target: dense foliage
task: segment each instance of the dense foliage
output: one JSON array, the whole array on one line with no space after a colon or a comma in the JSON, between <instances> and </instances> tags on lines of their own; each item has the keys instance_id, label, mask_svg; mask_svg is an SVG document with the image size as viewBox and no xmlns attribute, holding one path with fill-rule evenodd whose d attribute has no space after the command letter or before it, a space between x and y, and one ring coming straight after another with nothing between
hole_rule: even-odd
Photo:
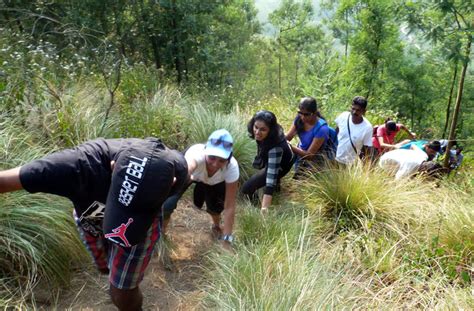
<instances>
[{"instance_id":1,"label":"dense foliage","mask_svg":"<svg viewBox=\"0 0 474 311\"><path fill-rule=\"evenodd\" d=\"M218 309L313 309L324 306L374 308L381 307L430 308L473 305L467 289L473 278L472 265L473 254L472 231L472 164L469 160L474 131L474 77L472 67L473 8L470 0L323 0L317 8L308 0L282 0L268 18L267 26L258 22L255 1L245 0L120 0L48 1L4 0L0 2L0 169L16 166L54 150L99 137L161 137L169 146L183 150L192 143L201 142L216 128L227 127L236 139L236 153L244 179L250 172L256 144L246 137L246 122L254 112L263 108L273 110L286 130L292 122L300 96L315 96L322 114L331 122L338 113L347 109L353 96L362 95L369 99L368 119L378 125L388 116L401 121L422 138L456 138L466 149L465 169L446 180L437 188L417 180L399 186L378 171L361 169L318 176L291 192L277 209L264 220L254 211L239 212L239 258L223 257L210 263L219 280L209 278L207 304ZM17 307L30 298L32 288L43 281L56 286L67 282L67 273L84 254L69 216L70 209L65 201L37 196L14 195L1 196L0 235L1 262L0 306ZM393 190L391 196L382 196L380 188ZM60 211L52 219L51 206ZM20 255L15 261L9 257L11 253ZM56 238L53 231L65 233Z\"/></svg>"},{"instance_id":2,"label":"dense foliage","mask_svg":"<svg viewBox=\"0 0 474 311\"><path fill-rule=\"evenodd\" d=\"M368 96L371 110L395 112L392 116L404 121L415 131L429 137L447 137L457 97L461 103L456 129L458 139L470 139L473 132L472 114L474 93L472 71L469 66L473 28L470 1L451 0L447 1L431 0L418 1L324 0L317 9L308 1L284 0L269 17L270 33L260 34L261 24L257 21L255 3L247 0L217 1L186 1L178 0L156 1L8 1L0 3L1 61L0 92L3 110L23 112L39 108L47 95L52 95L50 105L63 105L63 90L73 81L106 85L108 101L98 112L106 122L111 109L129 110L134 101L143 99L145 95L153 94L159 84L177 83L180 87L227 112L235 105L247 106L276 95L289 103L304 95L312 95L318 99L323 112L331 115L344 109L355 94Z\"/></svg>"}]
</instances>

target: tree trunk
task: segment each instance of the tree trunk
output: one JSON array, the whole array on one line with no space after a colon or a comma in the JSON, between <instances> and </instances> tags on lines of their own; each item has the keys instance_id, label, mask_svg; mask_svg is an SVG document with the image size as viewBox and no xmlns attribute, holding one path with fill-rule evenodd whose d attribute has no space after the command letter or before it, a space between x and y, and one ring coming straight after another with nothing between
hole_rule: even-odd
<instances>
[{"instance_id":1,"label":"tree trunk","mask_svg":"<svg viewBox=\"0 0 474 311\"><path fill-rule=\"evenodd\" d=\"M345 49L345 60L347 63L348 52L349 38L350 32L348 28L346 31ZM348 24L348 15L349 15L347 11L345 11L344 14L346 25Z\"/></svg>"},{"instance_id":2,"label":"tree trunk","mask_svg":"<svg viewBox=\"0 0 474 311\"><path fill-rule=\"evenodd\" d=\"M159 55L159 44L157 40L156 36L153 32L153 30L149 23L149 16L147 10L153 13L151 6L145 11L143 0L140 1L138 1L139 6L136 10L136 15L141 17L141 20L138 22L141 29L142 33L148 40L147 40L150 44L154 62L157 69L161 69L161 59ZM141 59L148 68L148 53L144 52L146 53L141 53L142 55Z\"/></svg>"},{"instance_id":3,"label":"tree trunk","mask_svg":"<svg viewBox=\"0 0 474 311\"><path fill-rule=\"evenodd\" d=\"M457 71L458 67L457 66L457 61L454 66L454 72L449 94L448 103L446 111L446 116L445 125L443 131L442 138L444 139L446 136L447 129L448 127L450 114L452 98L453 97L454 89L455 84L457 76Z\"/></svg>"},{"instance_id":4,"label":"tree trunk","mask_svg":"<svg viewBox=\"0 0 474 311\"><path fill-rule=\"evenodd\" d=\"M281 76L282 65L281 54L279 54L278 57L278 91L279 93L277 94L281 95L282 93Z\"/></svg>"},{"instance_id":5,"label":"tree trunk","mask_svg":"<svg viewBox=\"0 0 474 311\"><path fill-rule=\"evenodd\" d=\"M415 99L414 92L411 92L411 102L412 100L411 109L411 129L414 129L415 128L414 123L415 105Z\"/></svg>"},{"instance_id":6,"label":"tree trunk","mask_svg":"<svg viewBox=\"0 0 474 311\"><path fill-rule=\"evenodd\" d=\"M298 85L298 79L299 63L299 54L296 55L295 68L295 78L293 90L294 89L295 91Z\"/></svg>"},{"instance_id":7,"label":"tree trunk","mask_svg":"<svg viewBox=\"0 0 474 311\"><path fill-rule=\"evenodd\" d=\"M372 95L374 87L374 80L376 80L377 73L378 69L378 63L379 59L378 57L374 59L369 59L369 61L371 65L371 71L369 80L368 85L368 90L366 95L366 99L369 100L369 97ZM380 37L375 40L376 44L376 48L377 54L380 49L381 41Z\"/></svg>"},{"instance_id":8,"label":"tree trunk","mask_svg":"<svg viewBox=\"0 0 474 311\"><path fill-rule=\"evenodd\" d=\"M180 44L178 33L178 28L177 15L176 2L177 1L173 0L171 9L172 9L171 28L172 33L173 31L173 36L172 49L174 56L175 69L177 74L177 77L176 75L178 85L181 85L182 81L182 67L180 51L181 50L179 46Z\"/></svg>"},{"instance_id":9,"label":"tree trunk","mask_svg":"<svg viewBox=\"0 0 474 311\"><path fill-rule=\"evenodd\" d=\"M183 64L184 76L185 81L188 82L189 80L189 71L187 59L187 56L185 52L183 47L181 48L180 49L182 57Z\"/></svg>"},{"instance_id":10,"label":"tree trunk","mask_svg":"<svg viewBox=\"0 0 474 311\"><path fill-rule=\"evenodd\" d=\"M449 163L450 155L449 153L456 135L457 120L459 115L461 102L462 100L464 82L469 62L469 59L472 41L472 36L469 32L468 37L468 41L466 46L465 55L465 59L463 63L461 75L458 87L458 89L453 117L450 130L449 137L448 145L446 151L444 162L444 167L447 168L449 167Z\"/></svg>"},{"instance_id":11,"label":"tree trunk","mask_svg":"<svg viewBox=\"0 0 474 311\"><path fill-rule=\"evenodd\" d=\"M127 57L125 43L124 45L124 40L122 32L122 26L120 22L121 20L118 10L122 11L124 9L122 8L118 8L114 6L114 15L115 29L117 36L119 48L119 50L123 57L125 58Z\"/></svg>"}]
</instances>

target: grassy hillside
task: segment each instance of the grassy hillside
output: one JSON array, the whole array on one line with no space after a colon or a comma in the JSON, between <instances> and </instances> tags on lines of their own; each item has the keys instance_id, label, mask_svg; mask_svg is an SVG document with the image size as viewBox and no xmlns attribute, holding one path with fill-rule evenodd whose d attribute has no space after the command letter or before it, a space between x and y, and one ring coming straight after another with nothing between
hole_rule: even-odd
<instances>
[{"instance_id":1,"label":"grassy hillside","mask_svg":"<svg viewBox=\"0 0 474 311\"><path fill-rule=\"evenodd\" d=\"M264 217L246 201L239 202L235 253L211 257L202 267L208 272L203 287L205 306L212 309L275 310L333 308L469 309L473 304L474 215L472 162L468 160L459 172L436 184L419 178L396 181L374 167L355 166L347 170L330 169L298 182L287 177L268 215ZM13 111L3 117L0 139L0 166L4 169L13 167L63 147L67 147L98 136L113 137L160 137L170 146L183 150L192 143L203 142L211 131L226 127L235 137L236 155L245 179L252 171L251 162L255 154L255 143L246 136L246 122L255 111L264 108L275 111L284 126L288 127L297 108L275 97L229 110L214 99L206 101L196 94L181 91L171 86L159 87L148 93L120 92L117 103L112 103L102 88L92 83L78 83L55 93L47 91L35 105L35 109ZM52 291L67 283L72 271L87 259L70 217L71 209L69 202L41 194L31 195L22 192L1 196L0 231L1 306L16 307L32 302L38 284L46 284Z\"/></svg>"}]
</instances>

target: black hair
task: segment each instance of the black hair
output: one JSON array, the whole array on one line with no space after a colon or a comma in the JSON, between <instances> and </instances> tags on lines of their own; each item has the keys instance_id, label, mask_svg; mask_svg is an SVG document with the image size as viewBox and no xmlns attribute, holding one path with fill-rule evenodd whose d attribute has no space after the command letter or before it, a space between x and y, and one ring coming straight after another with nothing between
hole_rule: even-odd
<instances>
[{"instance_id":1,"label":"black hair","mask_svg":"<svg viewBox=\"0 0 474 311\"><path fill-rule=\"evenodd\" d=\"M386 129L392 132L395 131L396 131L397 127L396 122L392 120L388 120L387 122L386 120L385 126L386 124Z\"/></svg>"},{"instance_id":2,"label":"black hair","mask_svg":"<svg viewBox=\"0 0 474 311\"><path fill-rule=\"evenodd\" d=\"M308 96L307 97L303 97L300 101L299 106L298 106L301 111L302 109L317 115L321 119L325 120L325 119L318 110L317 103L316 99L312 97ZM295 122L295 126L298 134L304 131L304 124L299 114L296 118Z\"/></svg>"},{"instance_id":3,"label":"black hair","mask_svg":"<svg viewBox=\"0 0 474 311\"><path fill-rule=\"evenodd\" d=\"M259 111L252 117L247 126L248 133L250 138L255 139L255 136L253 130L254 125L256 121L263 121L269 129L269 134L265 140L272 144L279 142L281 132L283 131L280 125L278 124L276 116L271 112L266 110Z\"/></svg>"},{"instance_id":4,"label":"black hair","mask_svg":"<svg viewBox=\"0 0 474 311\"><path fill-rule=\"evenodd\" d=\"M353 105L357 105L364 109L366 109L368 103L366 98L365 98L361 96L355 96L352 101L352 102Z\"/></svg>"},{"instance_id":5,"label":"black hair","mask_svg":"<svg viewBox=\"0 0 474 311\"><path fill-rule=\"evenodd\" d=\"M435 140L430 142L427 144L427 148L428 146L429 148L435 150L433 151L440 152L441 150L441 145L439 141Z\"/></svg>"},{"instance_id":6,"label":"black hair","mask_svg":"<svg viewBox=\"0 0 474 311\"><path fill-rule=\"evenodd\" d=\"M299 109L303 109L308 111L312 113L317 113L317 102L315 98L311 97L303 97L300 101L299 105Z\"/></svg>"}]
</instances>

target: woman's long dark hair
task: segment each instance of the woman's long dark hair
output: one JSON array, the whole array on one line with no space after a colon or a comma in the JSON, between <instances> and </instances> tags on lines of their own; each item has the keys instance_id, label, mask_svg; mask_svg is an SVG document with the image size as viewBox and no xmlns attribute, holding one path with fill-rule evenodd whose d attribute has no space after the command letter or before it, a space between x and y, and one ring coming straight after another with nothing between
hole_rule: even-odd
<instances>
[{"instance_id":1,"label":"woman's long dark hair","mask_svg":"<svg viewBox=\"0 0 474 311\"><path fill-rule=\"evenodd\" d=\"M264 141L260 142L259 145L265 146L269 149L276 145L286 138L284 132L283 134L283 129L280 124L278 124L277 118L273 112L266 110L261 110L255 114L254 114L252 118L247 125L247 129L250 138L255 139L255 136L253 132L253 127L256 121L263 121L268 127L269 131L267 136Z\"/></svg>"},{"instance_id":2,"label":"woman's long dark hair","mask_svg":"<svg viewBox=\"0 0 474 311\"><path fill-rule=\"evenodd\" d=\"M247 126L248 133L250 138L255 139L255 136L253 130L254 125L256 121L263 121L267 125L269 129L269 133L267 137L264 141L265 144L272 145L279 143L281 140L283 131L282 127L278 124L276 116L272 112L265 110L261 110L255 114L249 122Z\"/></svg>"},{"instance_id":3,"label":"woman's long dark hair","mask_svg":"<svg viewBox=\"0 0 474 311\"><path fill-rule=\"evenodd\" d=\"M264 122L269 129L269 133L267 137L261 142L257 141L257 148L258 146L257 154L253 163L254 167L259 169L263 168L268 160L268 154L269 150L282 142L286 140L282 127L278 124L276 116L272 112L265 110L261 110L255 114L249 122L247 126L248 133L250 138L255 139L253 128L256 121L260 121Z\"/></svg>"},{"instance_id":4,"label":"woman's long dark hair","mask_svg":"<svg viewBox=\"0 0 474 311\"><path fill-rule=\"evenodd\" d=\"M307 111L315 114L320 118L324 120L326 119L319 113L317 106L317 102L315 98L311 97L308 96L301 99L299 105L299 109L301 110L303 109ZM299 115L296 118L295 126L298 134L304 131L304 125L303 121Z\"/></svg>"}]
</instances>

